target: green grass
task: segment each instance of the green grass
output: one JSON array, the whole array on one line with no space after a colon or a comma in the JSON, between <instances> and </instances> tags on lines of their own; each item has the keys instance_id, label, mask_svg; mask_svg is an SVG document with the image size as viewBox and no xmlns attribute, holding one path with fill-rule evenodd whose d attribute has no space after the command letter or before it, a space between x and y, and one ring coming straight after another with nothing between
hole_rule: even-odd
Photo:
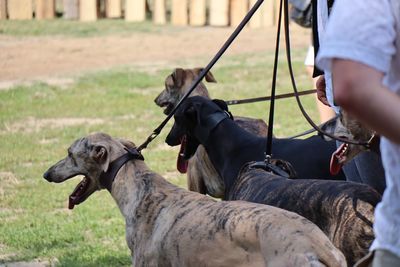
<instances>
[{"instance_id":1,"label":"green grass","mask_svg":"<svg viewBox=\"0 0 400 267\"><path fill-rule=\"evenodd\" d=\"M162 88L166 76L175 66L148 72L130 68L121 68L84 75L66 88L39 83L28 86L18 86L0 93L0 262L25 261L36 259L57 259L59 266L130 266L130 253L125 242L124 221L110 195L105 191L95 193L88 200L71 211L67 210L67 198L79 179L74 179L62 184L50 184L42 178L43 171L66 155L66 149L76 139L96 131L102 131L114 136L129 138L137 144L142 143L164 118L162 110L155 106L153 100ZM212 71L219 83L207 85L213 97L227 100L263 96L269 93L272 71L272 54L257 53L225 58L218 63ZM177 148L166 147L164 140L170 126L171 121L161 134L143 153L150 168L168 177L174 183L185 188L186 178L175 170ZM280 137L292 135L310 128L302 117L293 99L276 101L275 134ZM232 114L260 118L268 120L268 102L231 106ZM311 83L302 63L305 50L294 50L294 66L299 89L311 89ZM285 61L279 67L278 93L290 92L290 82ZM1 30L22 36L29 27L23 23L15 28L1 22ZM317 118L314 96L305 96L301 99L313 118ZM102 25L88 25L81 30L71 30L73 34L97 34ZM110 30L120 22L114 21L107 24ZM51 34L55 29L46 29L46 34ZM73 27L59 22L62 27ZM44 30L38 30L38 34L42 34Z\"/></svg>"},{"instance_id":2,"label":"green grass","mask_svg":"<svg viewBox=\"0 0 400 267\"><path fill-rule=\"evenodd\" d=\"M24 37L25 36L62 36L83 37L96 36L113 35L117 34L122 35L146 33L156 33L161 31L161 26L156 26L149 21L143 22L127 22L122 19L101 19L95 22L83 22L72 20L55 19L51 20L23 20L19 21L15 20L0 20L0 34ZM165 30L165 25L162 29Z\"/></svg>"}]
</instances>

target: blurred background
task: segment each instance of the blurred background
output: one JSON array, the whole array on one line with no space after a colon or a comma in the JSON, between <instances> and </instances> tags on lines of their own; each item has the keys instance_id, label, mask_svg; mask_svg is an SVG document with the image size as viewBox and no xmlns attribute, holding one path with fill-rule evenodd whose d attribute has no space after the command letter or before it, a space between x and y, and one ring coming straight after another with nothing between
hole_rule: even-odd
<instances>
[{"instance_id":1,"label":"blurred background","mask_svg":"<svg viewBox=\"0 0 400 267\"><path fill-rule=\"evenodd\" d=\"M206 66L256 1L239 0L0 0L0 266L131 266L130 253L125 241L124 220L109 193L105 191L97 192L72 211L67 209L68 197L81 178L76 178L62 184L50 184L42 178L44 171L67 154L67 149L73 141L90 133L100 131L141 144L164 118L162 110L154 104L154 99L164 88L164 80L176 67L191 68ZM211 70L218 83L205 83L212 97L227 100L266 96L270 92L277 19L277 0L265 2L225 54ZM186 176L176 171L177 148L168 147L163 141L173 122L169 122L161 134L143 152L147 165L176 185L186 188ZM313 83L303 63L311 40L310 31L291 22L292 57L299 90L313 89ZM279 137L294 135L310 128L301 115L294 99L277 100L274 134ZM267 120L269 102L230 106L233 114ZM282 46L278 74L278 93L292 92L284 50ZM319 120L314 94L302 97L305 107L315 120Z\"/></svg>"}]
</instances>

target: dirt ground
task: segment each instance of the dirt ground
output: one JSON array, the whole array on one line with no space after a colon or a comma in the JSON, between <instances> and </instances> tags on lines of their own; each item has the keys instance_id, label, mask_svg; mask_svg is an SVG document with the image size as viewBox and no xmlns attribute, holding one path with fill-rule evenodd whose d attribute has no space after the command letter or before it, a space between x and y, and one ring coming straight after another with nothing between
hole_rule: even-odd
<instances>
[{"instance_id":1,"label":"dirt ground","mask_svg":"<svg viewBox=\"0 0 400 267\"><path fill-rule=\"evenodd\" d=\"M0 35L0 88L4 89L21 82L28 82L36 80L43 80L54 83L66 81L64 77L69 77L86 72L126 65L142 67L148 67L162 65L176 67L178 63L197 58L210 57L204 64L209 61L227 39L234 29L230 28L206 27L185 27L173 29L171 27L156 33L140 33L128 35L119 35L81 38L77 37L15 37ZM226 54L237 54L270 50L275 47L275 27L259 29L244 29L237 39L229 49ZM306 47L310 40L309 32L305 29L293 25L291 35L292 47Z\"/></svg>"}]
</instances>

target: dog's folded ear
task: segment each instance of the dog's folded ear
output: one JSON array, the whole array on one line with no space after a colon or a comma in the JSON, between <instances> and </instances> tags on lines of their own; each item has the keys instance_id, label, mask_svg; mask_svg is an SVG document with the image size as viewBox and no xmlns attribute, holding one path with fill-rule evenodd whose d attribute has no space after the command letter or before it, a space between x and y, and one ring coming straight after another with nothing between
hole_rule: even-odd
<instances>
[{"instance_id":1,"label":"dog's folded ear","mask_svg":"<svg viewBox=\"0 0 400 267\"><path fill-rule=\"evenodd\" d=\"M136 145L131 141L124 139L120 138L116 138L123 146L129 149L136 149Z\"/></svg>"},{"instance_id":2,"label":"dog's folded ear","mask_svg":"<svg viewBox=\"0 0 400 267\"><path fill-rule=\"evenodd\" d=\"M205 80L208 82L210 82L217 83L217 82L212 73L211 72L210 70L205 76ZM193 70L196 76L199 76L200 72L203 71L204 68L197 68L193 69Z\"/></svg>"},{"instance_id":3,"label":"dog's folded ear","mask_svg":"<svg viewBox=\"0 0 400 267\"><path fill-rule=\"evenodd\" d=\"M99 144L95 144L91 146L90 156L98 163L102 165L102 170L105 172L107 172L109 165L109 158L108 151L106 147L106 146Z\"/></svg>"},{"instance_id":4,"label":"dog's folded ear","mask_svg":"<svg viewBox=\"0 0 400 267\"><path fill-rule=\"evenodd\" d=\"M190 105L185 108L184 112L186 121L184 122L187 123L197 123L200 119L199 117L198 119L198 114L197 110L199 109L199 105L193 104L195 105Z\"/></svg>"},{"instance_id":5,"label":"dog's folded ear","mask_svg":"<svg viewBox=\"0 0 400 267\"><path fill-rule=\"evenodd\" d=\"M171 75L174 82L175 86L179 88L183 86L186 78L186 74L184 69L180 68L176 68L172 74L173 75Z\"/></svg>"},{"instance_id":6,"label":"dog's folded ear","mask_svg":"<svg viewBox=\"0 0 400 267\"><path fill-rule=\"evenodd\" d=\"M320 126L321 130L328 133L333 134L335 133L335 130L340 120L341 119L337 116L325 122ZM325 135L322 135L322 138L327 141L329 141L333 139ZM320 132L319 135L321 135Z\"/></svg>"},{"instance_id":7,"label":"dog's folded ear","mask_svg":"<svg viewBox=\"0 0 400 267\"><path fill-rule=\"evenodd\" d=\"M228 106L224 100L218 99L213 99L212 102L213 102L219 106L220 108L228 113L230 118L233 119L233 116L231 112L229 111Z\"/></svg>"},{"instance_id":8,"label":"dog's folded ear","mask_svg":"<svg viewBox=\"0 0 400 267\"><path fill-rule=\"evenodd\" d=\"M213 99L212 102L216 104L222 109L226 111L230 111L228 109L228 107L225 101L220 99Z\"/></svg>"}]
</instances>

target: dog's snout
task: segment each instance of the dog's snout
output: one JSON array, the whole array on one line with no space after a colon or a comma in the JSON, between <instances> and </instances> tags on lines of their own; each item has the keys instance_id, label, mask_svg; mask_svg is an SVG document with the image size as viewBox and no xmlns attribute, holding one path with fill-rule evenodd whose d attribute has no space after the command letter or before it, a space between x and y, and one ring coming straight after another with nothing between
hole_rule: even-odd
<instances>
[{"instance_id":1,"label":"dog's snout","mask_svg":"<svg viewBox=\"0 0 400 267\"><path fill-rule=\"evenodd\" d=\"M50 182L52 182L50 172L50 170L48 170L43 174L43 178Z\"/></svg>"},{"instance_id":2,"label":"dog's snout","mask_svg":"<svg viewBox=\"0 0 400 267\"><path fill-rule=\"evenodd\" d=\"M178 138L172 134L171 133L166 137L165 142L170 146L175 146L180 145L180 138Z\"/></svg>"},{"instance_id":3,"label":"dog's snout","mask_svg":"<svg viewBox=\"0 0 400 267\"><path fill-rule=\"evenodd\" d=\"M155 104L159 106L163 104L162 103L164 96L163 98L164 91L162 91L154 100Z\"/></svg>"},{"instance_id":4,"label":"dog's snout","mask_svg":"<svg viewBox=\"0 0 400 267\"><path fill-rule=\"evenodd\" d=\"M180 142L181 138L184 134L180 132L178 127L175 122L174 124L167 136L165 140L166 143L170 146L176 146L180 144Z\"/></svg>"},{"instance_id":5,"label":"dog's snout","mask_svg":"<svg viewBox=\"0 0 400 267\"><path fill-rule=\"evenodd\" d=\"M177 142L173 142L172 138L171 137L169 133L165 140L166 143L170 146L175 146L176 144L175 143Z\"/></svg>"},{"instance_id":6,"label":"dog's snout","mask_svg":"<svg viewBox=\"0 0 400 267\"><path fill-rule=\"evenodd\" d=\"M158 95L154 100L154 102L157 106L159 103L159 99L160 95Z\"/></svg>"}]
</instances>

